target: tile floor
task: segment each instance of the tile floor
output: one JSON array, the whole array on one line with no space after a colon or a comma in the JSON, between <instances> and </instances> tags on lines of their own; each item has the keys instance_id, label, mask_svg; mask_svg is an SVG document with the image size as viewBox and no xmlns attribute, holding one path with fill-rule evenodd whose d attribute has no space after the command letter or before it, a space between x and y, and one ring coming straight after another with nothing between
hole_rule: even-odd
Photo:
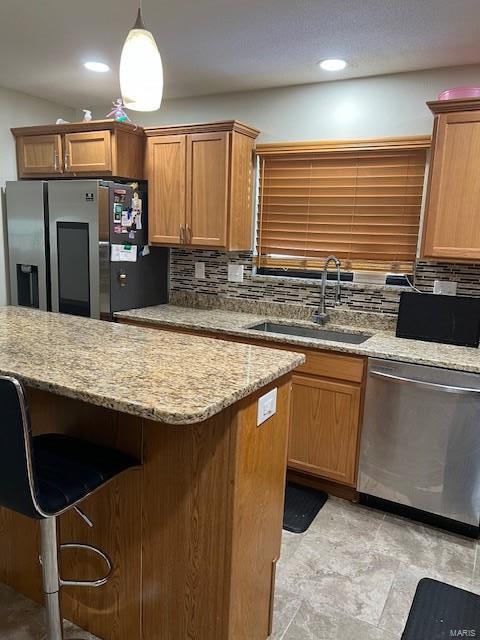
<instances>
[{"instance_id":1,"label":"tile floor","mask_svg":"<svg viewBox=\"0 0 480 640\"><path fill-rule=\"evenodd\" d=\"M273 640L399 640L413 597L417 583L423 577L432 577L480 593L480 560L476 566L477 542L334 498L330 498L308 531L301 535L284 532L281 559L278 566ZM42 640L42 610L6 587L0 586L0 640ZM66 635L67 640L97 640L69 624Z\"/></svg>"},{"instance_id":2,"label":"tile floor","mask_svg":"<svg viewBox=\"0 0 480 640\"><path fill-rule=\"evenodd\" d=\"M477 545L476 541L445 532L335 498L330 498L308 530L301 535L284 532L281 558L277 572L276 606L273 640L400 640L418 581L423 577L432 577L466 589L480 593L480 566L476 565Z\"/></svg>"}]
</instances>

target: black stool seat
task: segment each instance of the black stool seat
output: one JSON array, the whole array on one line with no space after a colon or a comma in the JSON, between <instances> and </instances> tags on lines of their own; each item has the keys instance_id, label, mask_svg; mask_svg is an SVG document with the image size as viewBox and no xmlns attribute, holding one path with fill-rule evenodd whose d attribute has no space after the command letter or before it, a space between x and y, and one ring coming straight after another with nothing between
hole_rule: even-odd
<instances>
[{"instance_id":1,"label":"black stool seat","mask_svg":"<svg viewBox=\"0 0 480 640\"><path fill-rule=\"evenodd\" d=\"M2 409L0 421L0 506L29 517L40 520L40 558L46 617L46 639L51 640L63 640L64 636L59 594L61 586L100 587L107 583L112 571L112 562L104 552L92 545L74 542L60 545L60 549L69 548L86 551L102 559L107 570L104 575L94 580L62 580L59 575L57 517L70 508L76 509L89 526L93 526L87 515L81 512L76 505L89 495L125 471L140 466L140 462L129 455L76 438L61 434L50 433L33 437L27 401L22 383L16 378L0 375L0 402Z\"/></svg>"},{"instance_id":2,"label":"black stool seat","mask_svg":"<svg viewBox=\"0 0 480 640\"><path fill-rule=\"evenodd\" d=\"M39 505L44 512L53 514L62 511L82 499L118 474L130 468L139 466L139 462L130 456L116 450L99 446L83 440L60 434L46 434L33 437L33 458L36 481L37 499Z\"/></svg>"}]
</instances>

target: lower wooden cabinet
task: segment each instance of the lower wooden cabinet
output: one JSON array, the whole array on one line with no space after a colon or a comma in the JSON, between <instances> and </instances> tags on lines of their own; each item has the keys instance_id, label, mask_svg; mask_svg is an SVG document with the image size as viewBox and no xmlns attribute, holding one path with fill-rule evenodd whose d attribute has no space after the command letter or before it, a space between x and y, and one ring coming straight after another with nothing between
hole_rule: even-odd
<instances>
[{"instance_id":1,"label":"lower wooden cabinet","mask_svg":"<svg viewBox=\"0 0 480 640\"><path fill-rule=\"evenodd\" d=\"M357 445L360 417L361 389L359 385L328 380L322 378L299 375L295 375L293 379L292 406L292 416L288 452L288 465L293 469L347 484L354 485L356 477Z\"/></svg>"}]
</instances>

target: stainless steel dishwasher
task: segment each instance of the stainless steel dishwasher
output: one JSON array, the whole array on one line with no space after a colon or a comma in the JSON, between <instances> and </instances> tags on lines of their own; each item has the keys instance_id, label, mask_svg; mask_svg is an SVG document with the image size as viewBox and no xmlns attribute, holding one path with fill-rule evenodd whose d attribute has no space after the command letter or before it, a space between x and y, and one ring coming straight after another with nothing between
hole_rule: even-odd
<instances>
[{"instance_id":1,"label":"stainless steel dishwasher","mask_svg":"<svg viewBox=\"0 0 480 640\"><path fill-rule=\"evenodd\" d=\"M478 535L480 515L480 375L452 370L370 358L369 361L357 488L364 503L376 504L372 497L393 505L407 507L406 515L423 516L431 514L446 520L443 524L462 523L471 535Z\"/></svg>"}]
</instances>

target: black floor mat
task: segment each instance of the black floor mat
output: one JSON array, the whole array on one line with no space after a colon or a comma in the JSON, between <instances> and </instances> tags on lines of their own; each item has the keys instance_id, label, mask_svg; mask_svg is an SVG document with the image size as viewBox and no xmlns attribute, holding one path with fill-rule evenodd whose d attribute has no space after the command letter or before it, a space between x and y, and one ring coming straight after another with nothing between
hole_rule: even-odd
<instances>
[{"instance_id":1,"label":"black floor mat","mask_svg":"<svg viewBox=\"0 0 480 640\"><path fill-rule=\"evenodd\" d=\"M480 638L480 596L475 594L429 578L425 578L419 581L407 622L401 640L444 640L456 637L475 637Z\"/></svg>"},{"instance_id":2,"label":"black floor mat","mask_svg":"<svg viewBox=\"0 0 480 640\"><path fill-rule=\"evenodd\" d=\"M285 530L296 533L302 533L306 531L320 510L328 499L328 494L324 492L308 487L289 482L286 487L283 526Z\"/></svg>"}]
</instances>

